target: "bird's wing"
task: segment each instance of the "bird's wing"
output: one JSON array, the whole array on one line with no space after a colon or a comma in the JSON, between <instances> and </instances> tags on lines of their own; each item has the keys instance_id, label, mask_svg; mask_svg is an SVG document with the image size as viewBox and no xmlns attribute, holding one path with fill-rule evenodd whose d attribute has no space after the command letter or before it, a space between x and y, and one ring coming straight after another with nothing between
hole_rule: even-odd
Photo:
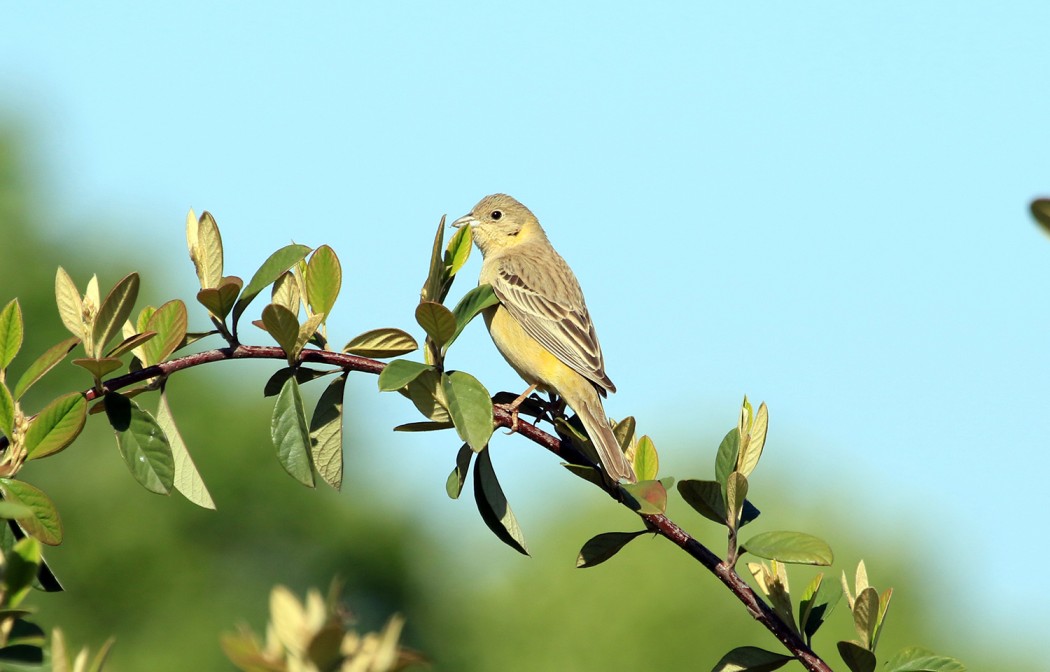
<instances>
[{"instance_id":1,"label":"bird's wing","mask_svg":"<svg viewBox=\"0 0 1050 672\"><path fill-rule=\"evenodd\" d=\"M570 268L557 253L549 250L541 250L542 259L534 259L523 253L502 256L499 260L491 284L496 295L508 311L532 338L536 340L569 367L596 384L604 396L605 390L615 392L615 387L605 372L601 348L577 281Z\"/></svg>"}]
</instances>

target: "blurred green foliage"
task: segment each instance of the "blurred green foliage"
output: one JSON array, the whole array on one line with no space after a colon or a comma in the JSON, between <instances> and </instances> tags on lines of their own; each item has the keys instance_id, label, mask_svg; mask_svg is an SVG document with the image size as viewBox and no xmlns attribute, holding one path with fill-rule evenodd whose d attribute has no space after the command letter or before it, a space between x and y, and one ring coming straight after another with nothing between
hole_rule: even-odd
<instances>
[{"instance_id":1,"label":"blurred green foliage","mask_svg":"<svg viewBox=\"0 0 1050 672\"><path fill-rule=\"evenodd\" d=\"M271 587L283 583L299 594L342 576L348 603L365 630L379 629L395 611L407 616L404 642L432 658L436 670L502 670L709 669L726 649L749 644L776 649L776 644L713 577L666 542L643 535L608 563L588 570L573 567L582 542L599 532L624 528L624 516L600 496L589 506L563 510L557 522L531 525L531 559L524 559L492 540L480 551L428 532L426 510L409 517L402 507L375 505L398 496L396 481L374 486L358 483L339 494L325 487L307 491L286 475L272 455L268 431L272 405L261 397L262 384L278 363L229 362L173 378L168 387L173 410L219 509L215 512L199 509L178 496L158 497L139 488L117 455L111 430L100 418L92 418L84 435L62 455L26 466L22 476L50 493L63 517L66 541L46 555L67 588L63 594L31 594L42 627L62 626L72 651L87 643L95 650L112 634L117 638L106 670L152 672L231 669L219 646L219 636L244 620L258 631L265 621ZM1036 669L1036 657L993 646L984 651L959 614L939 612L942 596L924 589L921 579L952 559L930 557L891 529L861 535L843 521L794 509L788 496L752 491L775 526L819 531L835 548L837 559L827 578L836 581L863 556L876 586L896 588L894 605L880 649L887 655L906 645L919 644L956 655L975 669ZM87 259L75 243L55 241L59 234L34 187L16 128L0 131L0 304L18 295L27 324L26 362L66 335L54 308L53 277L60 264L81 284L95 271L106 286L135 267L131 250ZM725 548L725 530L700 518L674 494L669 514L717 552ZM814 644L834 667L840 667L833 641L855 635L842 603ZM42 399L84 383L84 377L51 374L34 392ZM818 569L791 567L790 582L796 596ZM698 459L704 473L680 475L709 478L713 454ZM375 449L375 445L351 449L346 470L354 472L353 451ZM158 272L151 254L139 271ZM446 474L433 474L438 489ZM406 324L414 306L405 305Z\"/></svg>"}]
</instances>

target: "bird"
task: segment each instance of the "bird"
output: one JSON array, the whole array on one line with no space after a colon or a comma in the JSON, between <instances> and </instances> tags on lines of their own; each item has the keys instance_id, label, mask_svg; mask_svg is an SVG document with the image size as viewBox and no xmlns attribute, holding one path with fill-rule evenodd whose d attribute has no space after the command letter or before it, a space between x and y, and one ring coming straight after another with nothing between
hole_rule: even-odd
<instances>
[{"instance_id":1,"label":"bird","mask_svg":"<svg viewBox=\"0 0 1050 672\"><path fill-rule=\"evenodd\" d=\"M486 309L483 316L494 344L510 365L530 386L511 406L512 410L536 389L547 392L565 402L579 417L606 473L615 482L636 482L636 476L613 433L601 399L617 389L606 373L602 351L578 281L568 264L554 249L535 215L523 204L507 194L492 194L481 199L468 214L454 221L453 227L471 226L473 240L483 257L478 285L489 284L500 303Z\"/></svg>"}]
</instances>

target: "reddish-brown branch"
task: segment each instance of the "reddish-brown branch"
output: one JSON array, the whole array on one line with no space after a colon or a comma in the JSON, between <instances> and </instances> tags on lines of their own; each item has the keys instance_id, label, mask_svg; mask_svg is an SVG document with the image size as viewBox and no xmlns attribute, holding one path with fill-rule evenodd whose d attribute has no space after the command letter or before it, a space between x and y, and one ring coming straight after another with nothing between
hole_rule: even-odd
<instances>
[{"instance_id":1,"label":"reddish-brown branch","mask_svg":"<svg viewBox=\"0 0 1050 672\"><path fill-rule=\"evenodd\" d=\"M669 540L698 561L728 587L745 606L750 614L761 623L811 672L831 672L831 668L809 648L798 634L776 616L772 610L734 570L665 515L640 515L648 528ZM284 351L278 347L237 345L237 347L211 350L182 357L116 377L105 382L102 392L93 389L84 393L89 402L107 391L115 391L160 376L168 376L179 371L219 361L241 359L287 359ZM376 360L342 353L305 348L300 357L301 362L322 363L352 371L358 371L379 375L387 364ZM563 459L568 457L560 439L531 424L518 422L516 432ZM494 409L495 422L498 426L510 428L513 422L512 414L498 404ZM605 489L612 498L622 501L618 487L609 485ZM0 438L0 450L7 446L6 438Z\"/></svg>"}]
</instances>

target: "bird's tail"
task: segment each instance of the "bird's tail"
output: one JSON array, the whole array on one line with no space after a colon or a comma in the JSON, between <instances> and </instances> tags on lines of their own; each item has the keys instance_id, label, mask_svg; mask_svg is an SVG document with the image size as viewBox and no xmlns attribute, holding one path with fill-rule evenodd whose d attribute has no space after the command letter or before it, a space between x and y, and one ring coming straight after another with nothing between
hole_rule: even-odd
<instances>
[{"instance_id":1,"label":"bird's tail","mask_svg":"<svg viewBox=\"0 0 1050 672\"><path fill-rule=\"evenodd\" d=\"M593 399L586 400L573 407L580 419L597 453L603 467L610 477L615 481L624 479L632 483L638 481L632 468L621 449L619 443L614 435L597 394L593 394Z\"/></svg>"}]
</instances>

